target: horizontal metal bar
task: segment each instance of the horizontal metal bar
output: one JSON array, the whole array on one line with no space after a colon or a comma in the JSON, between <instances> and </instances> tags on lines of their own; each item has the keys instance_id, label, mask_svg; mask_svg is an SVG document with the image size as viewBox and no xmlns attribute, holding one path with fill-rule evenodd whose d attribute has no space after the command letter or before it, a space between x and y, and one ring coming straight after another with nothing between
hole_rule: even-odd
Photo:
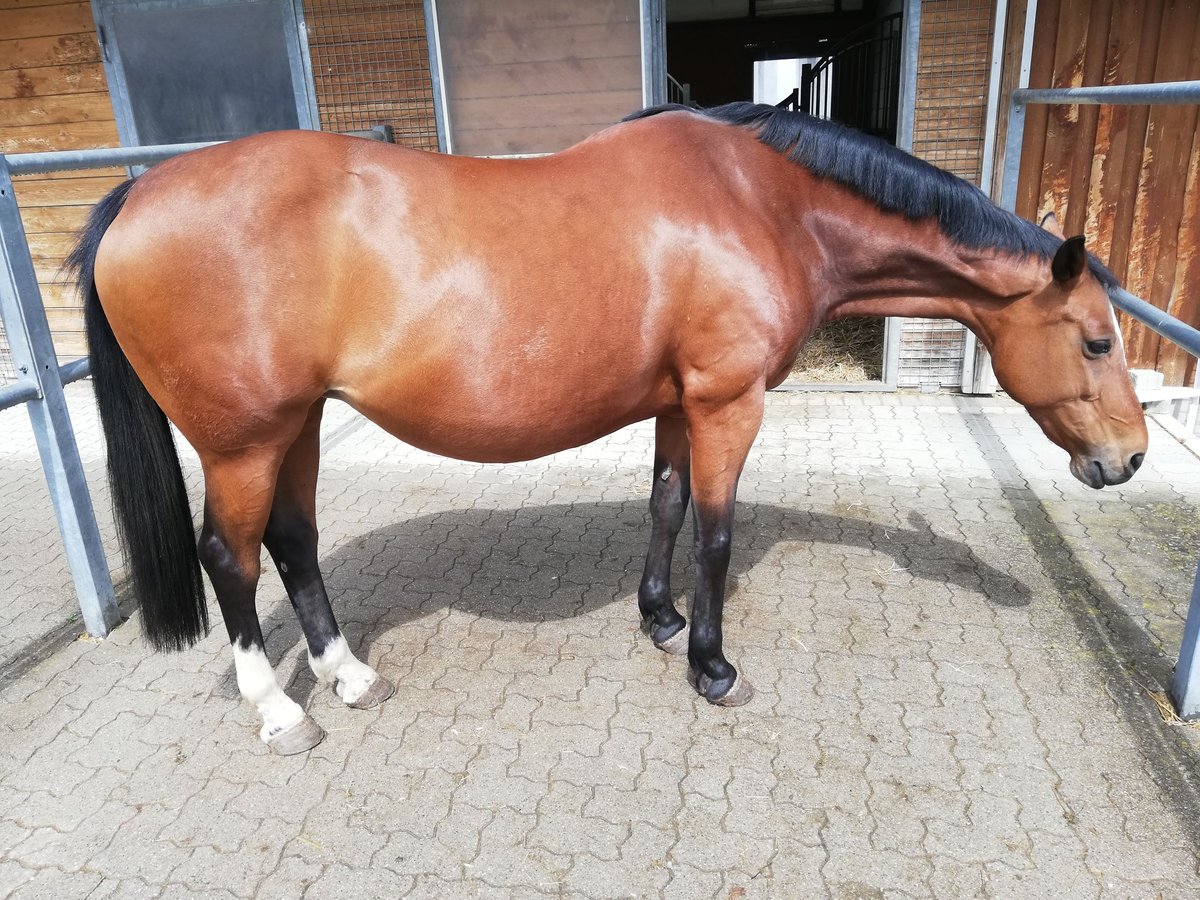
<instances>
[{"instance_id":1,"label":"horizontal metal bar","mask_svg":"<svg viewBox=\"0 0 1200 900\"><path fill-rule=\"evenodd\" d=\"M151 146L60 151L7 155L7 161L12 175L32 174L66 170L142 165L152 164L187 152L223 142L202 142Z\"/></svg>"},{"instance_id":2,"label":"horizontal metal bar","mask_svg":"<svg viewBox=\"0 0 1200 900\"><path fill-rule=\"evenodd\" d=\"M1200 103L1200 81L1180 81L1147 84L1113 85L1051 89L1018 89L1013 92L1013 102L1029 104L1133 105L1139 104Z\"/></svg>"},{"instance_id":3,"label":"horizontal metal bar","mask_svg":"<svg viewBox=\"0 0 1200 900\"><path fill-rule=\"evenodd\" d=\"M1115 288L1109 292L1113 305L1157 333L1183 348L1191 355L1200 357L1200 331L1190 326L1166 312L1120 288Z\"/></svg>"},{"instance_id":4,"label":"horizontal metal bar","mask_svg":"<svg viewBox=\"0 0 1200 900\"><path fill-rule=\"evenodd\" d=\"M91 374L90 365L90 359L86 356L61 365L59 368L60 379L64 385L84 378Z\"/></svg>"},{"instance_id":5,"label":"horizontal metal bar","mask_svg":"<svg viewBox=\"0 0 1200 900\"><path fill-rule=\"evenodd\" d=\"M0 411L19 404L40 398L41 396L36 380L30 377L24 377L0 387Z\"/></svg>"}]
</instances>

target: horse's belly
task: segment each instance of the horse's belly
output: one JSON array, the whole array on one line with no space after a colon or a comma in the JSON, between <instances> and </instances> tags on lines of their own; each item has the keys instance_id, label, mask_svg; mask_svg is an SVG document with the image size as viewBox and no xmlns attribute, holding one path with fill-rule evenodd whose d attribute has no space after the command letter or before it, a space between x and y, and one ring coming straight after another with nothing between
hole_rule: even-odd
<instances>
[{"instance_id":1,"label":"horse's belly","mask_svg":"<svg viewBox=\"0 0 1200 900\"><path fill-rule=\"evenodd\" d=\"M558 391L534 384L524 391L494 390L479 392L461 386L457 389L432 391L413 386L396 386L382 392L345 389L336 394L385 430L412 446L443 456L478 462L512 462L533 459L585 444L629 424L678 407L678 398L668 379L661 383L635 381L620 390Z\"/></svg>"}]
</instances>

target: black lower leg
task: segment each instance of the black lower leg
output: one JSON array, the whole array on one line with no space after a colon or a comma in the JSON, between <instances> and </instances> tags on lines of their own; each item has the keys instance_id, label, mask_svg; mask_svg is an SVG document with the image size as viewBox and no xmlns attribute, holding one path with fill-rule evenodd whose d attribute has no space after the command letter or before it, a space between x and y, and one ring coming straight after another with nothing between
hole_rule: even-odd
<instances>
[{"instance_id":1,"label":"black lower leg","mask_svg":"<svg viewBox=\"0 0 1200 900\"><path fill-rule=\"evenodd\" d=\"M254 647L263 650L264 643L255 603L257 571L252 576L243 569L226 543L211 525L206 515L198 543L199 558L212 583L232 645L246 651Z\"/></svg>"},{"instance_id":2,"label":"black lower leg","mask_svg":"<svg viewBox=\"0 0 1200 900\"><path fill-rule=\"evenodd\" d=\"M642 628L658 644L681 632L687 621L675 608L671 594L670 578L673 557L677 536L684 519L690 495L689 473L686 465L674 466L665 458L656 455L650 505L652 520L651 534L645 567L638 594L639 609L642 617Z\"/></svg>"},{"instance_id":3,"label":"black lower leg","mask_svg":"<svg viewBox=\"0 0 1200 900\"><path fill-rule=\"evenodd\" d=\"M263 539L281 577L306 638L310 654L314 657L321 657L327 648L340 634L325 588L317 560L317 534L315 528L303 513L290 511L277 505L272 510Z\"/></svg>"},{"instance_id":4,"label":"black lower leg","mask_svg":"<svg viewBox=\"0 0 1200 900\"><path fill-rule=\"evenodd\" d=\"M732 524L732 505L727 509L712 513L696 509L696 556L698 571L688 655L692 674L698 691L711 701L716 701L730 693L737 678L737 671L723 656L722 618L727 574L731 552Z\"/></svg>"}]
</instances>

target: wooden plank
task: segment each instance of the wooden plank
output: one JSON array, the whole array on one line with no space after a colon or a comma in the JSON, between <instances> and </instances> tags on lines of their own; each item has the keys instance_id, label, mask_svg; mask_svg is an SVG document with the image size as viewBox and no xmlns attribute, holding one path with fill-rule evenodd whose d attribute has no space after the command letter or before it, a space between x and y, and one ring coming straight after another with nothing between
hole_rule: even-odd
<instances>
[{"instance_id":1,"label":"wooden plank","mask_svg":"<svg viewBox=\"0 0 1200 900\"><path fill-rule=\"evenodd\" d=\"M503 155L528 152L553 152L571 146L612 123L598 121L577 123L569 126L560 124L520 128L487 128L455 132L455 152L470 155ZM529 147L536 147L537 151L531 151Z\"/></svg>"},{"instance_id":2,"label":"wooden plank","mask_svg":"<svg viewBox=\"0 0 1200 900\"><path fill-rule=\"evenodd\" d=\"M4 10L11 9L28 9L53 6L59 6L77 2L77 0L0 0L0 9Z\"/></svg>"},{"instance_id":3,"label":"wooden plank","mask_svg":"<svg viewBox=\"0 0 1200 900\"><path fill-rule=\"evenodd\" d=\"M454 69L453 94L456 98L476 99L542 95L550 93L570 93L581 94L616 90L641 89L640 56L635 54L599 59L577 60L546 60L475 70L462 67Z\"/></svg>"},{"instance_id":4,"label":"wooden plank","mask_svg":"<svg viewBox=\"0 0 1200 900\"><path fill-rule=\"evenodd\" d=\"M639 27L639 4L634 0L593 0L563 3L559 0L505 0L505 3L483 2L446 4L439 9L439 29L444 47L447 34L456 35L527 34L536 30L569 30L627 22Z\"/></svg>"},{"instance_id":5,"label":"wooden plank","mask_svg":"<svg viewBox=\"0 0 1200 900\"><path fill-rule=\"evenodd\" d=\"M48 262L61 261L73 250L76 235L57 233L55 234L28 234L28 244L31 255L36 262Z\"/></svg>"},{"instance_id":6,"label":"wooden plank","mask_svg":"<svg viewBox=\"0 0 1200 900\"><path fill-rule=\"evenodd\" d=\"M1157 147L1148 147L1158 187L1154 213L1157 219L1157 253L1153 261L1154 274L1150 294L1146 299L1173 314L1187 299L1175 293L1181 248L1180 241L1190 169L1189 158L1197 125L1197 106L1189 104L1151 107L1151 135L1158 138ZM1200 4L1181 5L1167 10L1164 18L1172 22L1171 40L1160 51L1156 74L1158 80L1167 80L1171 73L1181 73L1184 79L1200 78L1200 49L1196 44L1200 29ZM1166 384L1181 384L1187 366L1186 353L1172 342L1160 339L1155 369L1163 373Z\"/></svg>"},{"instance_id":7,"label":"wooden plank","mask_svg":"<svg viewBox=\"0 0 1200 900\"><path fill-rule=\"evenodd\" d=\"M47 97L53 95L107 91L107 86L102 65L97 62L62 66L46 66L34 68L0 69L0 99Z\"/></svg>"},{"instance_id":8,"label":"wooden plank","mask_svg":"<svg viewBox=\"0 0 1200 900\"><path fill-rule=\"evenodd\" d=\"M1200 323L1200 127L1194 130L1186 185L1184 206L1178 238L1178 263L1176 268L1173 292L1176 302L1170 307L1173 314L1189 323ZM1196 375L1197 361L1187 353L1174 363L1175 383L1192 384Z\"/></svg>"},{"instance_id":9,"label":"wooden plank","mask_svg":"<svg viewBox=\"0 0 1200 900\"><path fill-rule=\"evenodd\" d=\"M93 205L86 205L74 207L44 207L24 208L21 212L25 229L28 234L59 233L75 234L83 225Z\"/></svg>"},{"instance_id":10,"label":"wooden plank","mask_svg":"<svg viewBox=\"0 0 1200 900\"><path fill-rule=\"evenodd\" d=\"M1128 281L1128 260L1135 208L1134 197L1141 166L1149 117L1149 106L1115 107L1127 117L1121 138L1123 146L1116 140L1109 156L1120 155L1110 175L1113 186L1109 192L1113 198L1112 240L1108 258L1113 271L1124 281ZM1117 23L1117 27L1128 26L1128 33L1137 37L1131 47L1118 46L1117 66L1113 76L1113 83L1148 83L1153 81L1164 5L1157 1L1142 8L1129 7ZM1130 343L1134 321L1129 319L1129 328L1125 329L1126 344ZM1120 122L1114 112L1114 124Z\"/></svg>"},{"instance_id":11,"label":"wooden plank","mask_svg":"<svg viewBox=\"0 0 1200 900\"><path fill-rule=\"evenodd\" d=\"M8 129L22 126L67 124L90 121L114 121L115 116L108 92L93 92L50 95L46 97L33 97L10 99L0 99L0 120Z\"/></svg>"},{"instance_id":12,"label":"wooden plank","mask_svg":"<svg viewBox=\"0 0 1200 900\"><path fill-rule=\"evenodd\" d=\"M1136 174L1137 162L1129 160L1131 149L1135 147L1139 158L1145 131L1145 116L1141 117L1141 129L1137 129L1139 107L1113 105L1099 107L1094 165L1088 203L1088 220L1084 229L1094 250L1120 278L1124 277L1125 256L1123 250L1119 257L1115 243L1122 242L1127 249L1128 218L1123 228L1117 226L1125 210L1132 217L1132 203L1123 202L1122 189L1129 172ZM1110 37L1105 59L1103 82L1109 84L1124 80L1140 83L1139 78L1129 76L1139 64L1139 51L1145 47L1144 58L1152 56L1156 49L1157 25L1153 34L1153 43L1148 39L1140 40L1143 22L1153 11L1138 9L1130 4L1115 4L1111 14Z\"/></svg>"},{"instance_id":13,"label":"wooden plank","mask_svg":"<svg viewBox=\"0 0 1200 900\"><path fill-rule=\"evenodd\" d=\"M56 5L7 9L0 7L0 34L6 39L34 38L78 34L93 31L95 26L89 3L84 0Z\"/></svg>"},{"instance_id":14,"label":"wooden plank","mask_svg":"<svg viewBox=\"0 0 1200 900\"><path fill-rule=\"evenodd\" d=\"M582 95L572 94L551 94L529 97L500 98L485 100L456 98L452 110L452 125L457 124L469 130L475 123L501 123L508 128L539 127L548 123L571 125L581 122L613 124L640 106L641 92L639 88Z\"/></svg>"},{"instance_id":15,"label":"wooden plank","mask_svg":"<svg viewBox=\"0 0 1200 900\"><path fill-rule=\"evenodd\" d=\"M1089 187L1095 155L1099 106L1082 106L1077 109L1073 143L1064 161L1068 195L1066 213L1062 220L1066 235L1084 234L1088 211ZM1107 44L1113 0L1092 0L1091 4L1082 10L1087 26L1083 52L1081 84L1102 84L1105 69Z\"/></svg>"},{"instance_id":16,"label":"wooden plank","mask_svg":"<svg viewBox=\"0 0 1200 900\"><path fill-rule=\"evenodd\" d=\"M44 269L40 274L44 277L39 282L43 303L49 315L53 311L60 320L73 318L69 314L80 315L82 308L79 293L74 283L67 280L66 274L57 268Z\"/></svg>"},{"instance_id":17,"label":"wooden plank","mask_svg":"<svg viewBox=\"0 0 1200 900\"><path fill-rule=\"evenodd\" d=\"M16 176L14 180L18 190L22 184L44 181L51 181L66 178L89 178L101 176L119 177L126 178L126 169L122 167L107 167L99 169L86 169L68 170L59 172L21 175Z\"/></svg>"},{"instance_id":18,"label":"wooden plank","mask_svg":"<svg viewBox=\"0 0 1200 900\"><path fill-rule=\"evenodd\" d=\"M100 62L99 48L95 34L90 31L84 33L12 40L0 40L0 70L54 66Z\"/></svg>"},{"instance_id":19,"label":"wooden plank","mask_svg":"<svg viewBox=\"0 0 1200 900\"><path fill-rule=\"evenodd\" d=\"M1016 209L1019 215L1036 221L1045 210L1041 208L1041 176L1044 160L1046 136L1049 124L1049 107L1042 105L1027 107ZM1040 0L1036 9L1029 82L1031 87L1052 87L1054 71L1054 51L1057 41L1060 0Z\"/></svg>"},{"instance_id":20,"label":"wooden plank","mask_svg":"<svg viewBox=\"0 0 1200 900\"><path fill-rule=\"evenodd\" d=\"M1061 223L1065 222L1072 211L1070 205L1071 188L1069 167L1079 120L1079 107L1070 105L1054 105L1049 107L1039 203L1039 210L1055 210ZM1059 16L1052 82L1053 87L1080 86L1083 82L1083 65L1088 26L1088 15L1079 9L1081 0L1062 0Z\"/></svg>"},{"instance_id":21,"label":"wooden plank","mask_svg":"<svg viewBox=\"0 0 1200 900\"><path fill-rule=\"evenodd\" d=\"M34 126L23 126L15 128L0 127L0 152L17 153L119 146L119 141L114 121L92 121L83 123Z\"/></svg>"},{"instance_id":22,"label":"wooden plank","mask_svg":"<svg viewBox=\"0 0 1200 900\"><path fill-rule=\"evenodd\" d=\"M456 35L441 31L444 66L448 75L456 67L498 65L548 60L607 58L616 55L640 54L640 24L636 21L597 25L587 25L574 28L532 29L525 31L489 32L479 36Z\"/></svg>"},{"instance_id":23,"label":"wooden plank","mask_svg":"<svg viewBox=\"0 0 1200 900\"><path fill-rule=\"evenodd\" d=\"M14 186L18 203L23 208L39 208L65 206L76 206L96 203L106 194L124 181L125 177L99 176L88 178L76 178L26 182Z\"/></svg>"},{"instance_id":24,"label":"wooden plank","mask_svg":"<svg viewBox=\"0 0 1200 900\"><path fill-rule=\"evenodd\" d=\"M1183 174L1187 168L1178 161L1178 132L1186 120L1195 121L1194 106L1151 107L1134 214L1128 269L1129 289L1160 308L1166 308L1174 278L1174 248L1182 212ZM1190 42L1195 36L1196 9L1170 3L1164 10L1155 66L1155 81L1169 80L1169 73L1186 72L1192 49ZM1146 329L1136 329L1127 349L1133 359L1156 365L1162 342L1158 335Z\"/></svg>"}]
</instances>

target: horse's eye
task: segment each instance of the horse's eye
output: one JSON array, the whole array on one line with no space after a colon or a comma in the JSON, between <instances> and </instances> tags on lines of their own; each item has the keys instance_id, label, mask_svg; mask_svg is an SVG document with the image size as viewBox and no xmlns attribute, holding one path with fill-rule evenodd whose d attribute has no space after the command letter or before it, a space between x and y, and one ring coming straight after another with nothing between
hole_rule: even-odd
<instances>
[{"instance_id":1,"label":"horse's eye","mask_svg":"<svg viewBox=\"0 0 1200 900\"><path fill-rule=\"evenodd\" d=\"M1110 339L1101 339L1086 342L1085 346L1087 355L1092 358L1096 358L1108 354L1111 350L1113 341Z\"/></svg>"}]
</instances>

